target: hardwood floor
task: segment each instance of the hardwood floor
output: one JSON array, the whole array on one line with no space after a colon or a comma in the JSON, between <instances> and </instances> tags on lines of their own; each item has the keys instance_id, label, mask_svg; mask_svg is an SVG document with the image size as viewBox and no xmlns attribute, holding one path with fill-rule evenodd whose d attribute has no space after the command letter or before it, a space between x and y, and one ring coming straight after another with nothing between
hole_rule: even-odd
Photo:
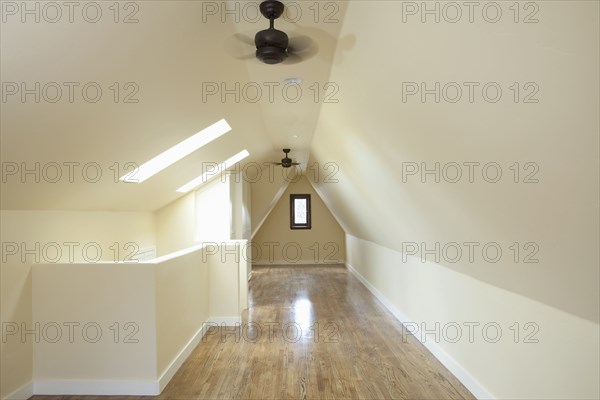
<instances>
[{"instance_id":1,"label":"hardwood floor","mask_svg":"<svg viewBox=\"0 0 600 400\"><path fill-rule=\"evenodd\" d=\"M157 399L474 399L471 393L414 338L403 333L403 327L391 314L384 309L365 287L342 266L276 266L272 267L255 267L250 285L250 308L244 313L242 326L237 328L211 327L202 341ZM78 399L84 396L33 396L34 400L51 399ZM94 397L86 399L148 399L152 397Z\"/></svg>"}]
</instances>

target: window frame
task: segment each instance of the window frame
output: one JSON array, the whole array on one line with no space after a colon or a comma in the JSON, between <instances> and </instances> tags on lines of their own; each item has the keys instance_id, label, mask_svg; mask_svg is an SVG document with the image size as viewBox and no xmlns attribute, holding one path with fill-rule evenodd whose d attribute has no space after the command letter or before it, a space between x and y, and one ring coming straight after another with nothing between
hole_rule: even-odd
<instances>
[{"instance_id":1,"label":"window frame","mask_svg":"<svg viewBox=\"0 0 600 400\"><path fill-rule=\"evenodd\" d=\"M296 230L299 229L311 229L311 194L290 194L290 229ZM295 199L305 199L306 201L307 222L304 224L299 224L295 223Z\"/></svg>"}]
</instances>

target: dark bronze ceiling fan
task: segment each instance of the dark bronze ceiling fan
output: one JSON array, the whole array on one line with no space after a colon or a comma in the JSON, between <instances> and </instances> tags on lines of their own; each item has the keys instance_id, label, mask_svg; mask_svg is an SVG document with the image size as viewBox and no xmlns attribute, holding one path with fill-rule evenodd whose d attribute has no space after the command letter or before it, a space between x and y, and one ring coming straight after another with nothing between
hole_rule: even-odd
<instances>
[{"instance_id":1,"label":"dark bronze ceiling fan","mask_svg":"<svg viewBox=\"0 0 600 400\"><path fill-rule=\"evenodd\" d=\"M296 166L301 164L297 162L293 162L293 161L289 156L289 152L292 151L288 148L286 148L282 150L285 154L285 156L282 160L281 158L281 162L272 162L271 164L277 165L281 165L284 168L289 168L292 166Z\"/></svg>"},{"instance_id":2,"label":"dark bronze ceiling fan","mask_svg":"<svg viewBox=\"0 0 600 400\"><path fill-rule=\"evenodd\" d=\"M242 59L249 59L255 57L262 62L268 64L296 64L305 60L315 55L317 51L317 47L311 39L305 36L297 36L290 39L286 33L274 28L274 21L282 15L285 8L283 3L277 0L264 0L259 7L262 15L269 20L270 24L269 28L256 33L254 40L247 36L239 33L233 36L238 40L248 45L254 45L256 49L255 53L235 58Z\"/></svg>"}]
</instances>

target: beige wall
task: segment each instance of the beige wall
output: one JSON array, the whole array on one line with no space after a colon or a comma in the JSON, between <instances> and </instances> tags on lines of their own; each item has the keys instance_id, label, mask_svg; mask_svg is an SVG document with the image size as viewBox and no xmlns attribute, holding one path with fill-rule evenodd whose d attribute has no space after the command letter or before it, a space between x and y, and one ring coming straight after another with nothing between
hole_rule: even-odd
<instances>
[{"instance_id":1,"label":"beige wall","mask_svg":"<svg viewBox=\"0 0 600 400\"><path fill-rule=\"evenodd\" d=\"M33 321L40 324L39 342L34 343L34 377L36 385L49 387L59 380L82 380L103 381L108 387L116 381L145 381L156 379L156 338L155 287L154 264L57 264L53 265L34 265L33 270ZM70 337L68 324L75 323ZM60 328L61 336L57 337L56 323Z\"/></svg>"},{"instance_id":2,"label":"beige wall","mask_svg":"<svg viewBox=\"0 0 600 400\"><path fill-rule=\"evenodd\" d=\"M31 268L17 263L3 264L0 271L1 309L1 321L4 332L4 323L26 324L31 327L32 319L32 289ZM33 346L31 341L23 341L17 336L11 336L4 342L0 343L0 354L1 358L0 373L1 388L0 393L0 399L32 381L33 367Z\"/></svg>"},{"instance_id":3,"label":"beige wall","mask_svg":"<svg viewBox=\"0 0 600 400\"><path fill-rule=\"evenodd\" d=\"M347 232L401 252L403 242L439 243L477 241L484 243L494 241L502 245L505 256L498 264L442 263L446 267L594 321L600 321L600 305L597 300L600 278L598 251L598 154L600 125L597 117L599 76L598 2L544 2L541 23L515 25L508 16L499 23L422 23L418 16L403 24L394 23L402 12L403 2L385 3L386 14L363 2L350 3L342 35L367 20L378 17L381 21L344 54L344 67L333 65L331 79L340 86L339 104L324 104L311 150L314 160L322 166L328 161L338 164L337 184L318 184ZM500 101L493 103L483 100L481 90L470 104L466 90L460 103L436 102L432 94L423 103L419 95L402 102L402 82L442 82L497 82L504 91ZM441 177L438 184L430 174L424 184L420 174L403 178L403 164L408 162L446 165L450 163L480 162L471 184L464 166L462 179L455 184ZM509 245L520 242L522 262L525 242L534 242L539 245L538 264L513 263ZM514 103L513 82L531 82L538 84L537 103ZM407 40L395 40L396 50L372 75L372 55L386 52L387 45L377 38L390 35ZM497 162L503 174L499 183L489 183L482 177L482 164ZM536 163L538 183L523 182L536 167L524 168L527 162ZM520 173L516 184L512 167L518 161ZM362 96L343 95L361 89ZM428 61L435 53L435 62Z\"/></svg>"},{"instance_id":4,"label":"beige wall","mask_svg":"<svg viewBox=\"0 0 600 400\"><path fill-rule=\"evenodd\" d=\"M26 255L24 264L51 262L64 262L85 261L85 257L96 260L95 248L100 248L99 261L123 261L137 249L142 250L156 245L154 215L150 212L113 212L91 211L17 211L1 210L3 243L16 242L21 245L17 255L7 255L7 262L21 262L20 256L27 249L33 249L37 243L41 251L33 252L41 257L38 262L33 255ZM58 245L62 256L55 259L54 243ZM74 249L71 257L69 250L69 246ZM65 242L73 242L74 245L64 245ZM83 252L87 244L86 256ZM132 247L126 247L129 242Z\"/></svg>"},{"instance_id":5,"label":"beige wall","mask_svg":"<svg viewBox=\"0 0 600 400\"><path fill-rule=\"evenodd\" d=\"M233 241L226 243L222 243L217 246L211 244L207 248L206 253L211 255L208 259L209 277L208 290L209 296L209 309L211 318L218 320L231 320L232 317L240 316L242 311L247 308L247 300L246 296L247 288L247 263L243 253L247 248L247 241L244 240L240 241Z\"/></svg>"},{"instance_id":6,"label":"beige wall","mask_svg":"<svg viewBox=\"0 0 600 400\"><path fill-rule=\"evenodd\" d=\"M23 338L33 349L33 364L28 373L33 380L36 394L156 395L163 389L202 337L206 323L239 323L242 309L247 308L247 266L240 254L247 241L227 242L234 254L218 245L208 250L200 246L159 258L150 263L116 263L108 262L93 264L65 263L35 265L31 268L32 292L30 323L25 327L31 332ZM11 341L20 342L22 331L8 337Z\"/></svg>"},{"instance_id":7,"label":"beige wall","mask_svg":"<svg viewBox=\"0 0 600 400\"><path fill-rule=\"evenodd\" d=\"M239 174L231 176L230 183L230 188L232 208L232 220L233 222L231 239L238 240L250 240L251 236L251 199L250 195L251 187L250 182Z\"/></svg>"},{"instance_id":8,"label":"beige wall","mask_svg":"<svg viewBox=\"0 0 600 400\"><path fill-rule=\"evenodd\" d=\"M225 174L226 180L216 179L202 186L197 190L190 193L159 209L154 213L156 220L157 254L161 256L199 244L197 229L204 229L203 236L210 239L201 241L211 241L222 242L222 238L214 239L210 238L210 227L198 227L196 208L199 206L197 192L201 195L203 190L213 188L217 185L226 185L229 192L231 207L230 236L226 239L249 239L250 209L249 185L242 179L230 174Z\"/></svg>"},{"instance_id":9,"label":"beige wall","mask_svg":"<svg viewBox=\"0 0 600 400\"><path fill-rule=\"evenodd\" d=\"M195 192L191 192L155 212L156 222L157 250L157 254L160 256L192 246L195 242L196 219L195 214Z\"/></svg>"},{"instance_id":10,"label":"beige wall","mask_svg":"<svg viewBox=\"0 0 600 400\"><path fill-rule=\"evenodd\" d=\"M124 248L130 242L140 249L155 246L153 213L139 212L81 212L59 211L15 211L1 210L2 263L0 271L1 277L1 297L2 322L23 322L31 326L32 322L32 294L31 265L37 262L34 255L25 255L25 263L20 259L25 249L34 249L39 242L39 251L34 251L41 263L50 259L54 260L58 254L50 251L49 243L57 243L62 255L57 261L67 262L71 256L65 242L74 242L72 259L79 262L83 256L82 252L83 246L89 243L98 244L102 252L101 260L107 261L116 258L123 259L133 251L134 247ZM31 341L22 341L11 336L6 343L1 343L1 384L0 397L4 397L31 381L33 370L33 349ZM8 247L17 242L17 252L12 256L13 249ZM119 250L118 255L114 246L115 241ZM96 257L90 252L90 257Z\"/></svg>"},{"instance_id":11,"label":"beige wall","mask_svg":"<svg viewBox=\"0 0 600 400\"><path fill-rule=\"evenodd\" d=\"M260 174L249 178L250 183L251 219L251 227L252 237L254 237L283 194L291 180L295 175L290 174L290 178L285 174L281 172L282 168L272 168L265 166Z\"/></svg>"},{"instance_id":12,"label":"beige wall","mask_svg":"<svg viewBox=\"0 0 600 400\"><path fill-rule=\"evenodd\" d=\"M162 255L195 245L195 193L190 193L154 213L148 212L31 211L2 211L2 225L3 259L1 270L1 294L2 322L24 322L29 327L48 311L40 312L44 305L43 296L37 295L37 317L33 316L32 265L39 263L64 263L61 268L69 268L88 258L96 259L95 248L102 250L98 260L103 262L124 261L133 251L158 246L158 254ZM191 335L190 330L199 329L208 317L207 271L194 265L183 265L181 260L173 260L175 266L169 270L164 264L157 267L157 295L160 299L155 317L159 320L157 338L159 343L157 364L152 367L153 371L162 373ZM45 363L53 357L53 352L58 346L41 346L36 354L49 353L34 366L34 349L30 340L21 341L18 335L12 335L1 345L2 359L2 388L0 396L4 397L32 381L34 369L38 374L37 379L53 379L51 365ZM236 202L242 233L248 231L248 201L240 182L240 195ZM109 371L100 371L97 375L84 369L73 370L74 365L66 365L64 370L55 372L67 376L78 376L77 373L108 379ZM198 303L192 315L182 317L182 311L173 311L174 299L179 299L185 304ZM48 282L55 282L61 275L59 270L48 269ZM24 263L20 257L25 249L34 249L37 242L39 246L35 254L26 254ZM196 288L188 291L176 287L183 282ZM83 246L91 244L88 254L84 257ZM53 242L62 253L58 258ZM186 273L199 279L188 279L184 277ZM113 304L109 302L98 301L96 305ZM236 278L234 287L239 288L240 284ZM64 242L74 242L69 247ZM84 281L80 287L86 287ZM122 376L136 377L130 374ZM14 241L16 248L11 247ZM68 284L74 283L69 279Z\"/></svg>"},{"instance_id":13,"label":"beige wall","mask_svg":"<svg viewBox=\"0 0 600 400\"><path fill-rule=\"evenodd\" d=\"M289 264L302 263L309 264L342 262L344 258L344 232L307 179L303 177L295 183L290 183L283 195L273 209L253 239L252 253L252 260L256 264ZM290 194L311 194L312 230L290 230L290 211L289 198Z\"/></svg>"},{"instance_id":14,"label":"beige wall","mask_svg":"<svg viewBox=\"0 0 600 400\"><path fill-rule=\"evenodd\" d=\"M597 324L522 296L455 272L431 262L423 263L417 257L406 257L406 263L401 253L355 237L347 235L348 264L373 286L405 325L441 359L451 359L452 372L465 384L478 381L479 385L467 385L478 398L498 398L563 399L567 398L596 399L600 394L598 390L600 334ZM475 391L475 387L483 387L486 391Z\"/></svg>"},{"instance_id":15,"label":"beige wall","mask_svg":"<svg viewBox=\"0 0 600 400\"><path fill-rule=\"evenodd\" d=\"M421 21L420 13L400 24L406 2L350 2L341 34L342 38L360 31L352 48L338 47L336 56L343 64L334 64L330 79L339 86L338 103L323 105L311 149L312 161L322 165L333 161L339 168L336 185L319 180L314 184L347 233L356 239L347 241L348 261L398 309L416 321L501 321L538 322L541 342L526 347L520 344L488 346L442 343L438 345L496 397L507 398L598 397L598 362L584 353L597 354L599 309L598 198L599 67L598 2L539 2L538 24L515 23L505 3L502 22L487 23L478 10L475 23L469 23L467 13L459 23ZM420 174L402 177L408 162L431 168L455 162L497 163L503 172L500 182L488 183L478 168L471 183L465 166L459 183ZM436 83L477 82L476 99L470 103L466 88L461 101L454 103L428 95L424 102L419 94L403 101L403 82L425 82L430 90ZM465 245L462 258L426 256L428 263L402 262L403 255L415 253L405 246L416 242L421 251L450 243L479 242L474 261L470 261ZM495 82L504 90L500 102L484 101L481 90L487 82ZM480 253L485 243L497 243L504 252L499 262L487 262ZM524 103L524 86L528 81L538 85L537 103ZM538 167L536 183L524 183L527 161ZM525 263L525 243L537 245L536 263ZM516 103L511 86L518 81L521 92ZM519 242L520 252L515 263L512 245ZM515 184L513 164L518 161L520 173ZM377 21L364 30L365 21ZM373 63L385 54L385 62Z\"/></svg>"}]
</instances>

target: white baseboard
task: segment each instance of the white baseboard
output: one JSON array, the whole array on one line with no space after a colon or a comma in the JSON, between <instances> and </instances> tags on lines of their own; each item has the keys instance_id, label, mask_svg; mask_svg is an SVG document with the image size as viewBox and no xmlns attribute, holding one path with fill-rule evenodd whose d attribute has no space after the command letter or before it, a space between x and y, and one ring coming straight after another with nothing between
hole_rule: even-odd
<instances>
[{"instance_id":1,"label":"white baseboard","mask_svg":"<svg viewBox=\"0 0 600 400\"><path fill-rule=\"evenodd\" d=\"M5 400L25 400L34 395L34 386L33 382L29 382L18 389L9 394L2 399Z\"/></svg>"},{"instance_id":2,"label":"white baseboard","mask_svg":"<svg viewBox=\"0 0 600 400\"><path fill-rule=\"evenodd\" d=\"M421 342L465 387L478 399L494 399L495 397L490 393L464 368L449 355L438 345L431 341L420 341L419 330L415 330L413 334L415 338ZM382 304L397 319L403 324L411 321L399 310L377 289L346 261L345 266Z\"/></svg>"},{"instance_id":3,"label":"white baseboard","mask_svg":"<svg viewBox=\"0 0 600 400\"><path fill-rule=\"evenodd\" d=\"M241 317L218 317L214 318L209 318L197 332L193 336L165 370L159 379L159 392L160 394L200 342L206 333L208 324L215 324L229 326L234 326L237 324L241 324Z\"/></svg>"},{"instance_id":4,"label":"white baseboard","mask_svg":"<svg viewBox=\"0 0 600 400\"><path fill-rule=\"evenodd\" d=\"M159 393L161 393L173 377L202 339L206 332L206 322L191 338L160 376L158 381Z\"/></svg>"},{"instance_id":5,"label":"white baseboard","mask_svg":"<svg viewBox=\"0 0 600 400\"><path fill-rule=\"evenodd\" d=\"M33 386L35 395L147 395L152 396L160 394L158 381L154 380L35 380Z\"/></svg>"},{"instance_id":6,"label":"white baseboard","mask_svg":"<svg viewBox=\"0 0 600 400\"><path fill-rule=\"evenodd\" d=\"M241 325L242 321L242 320L241 316L231 316L227 317L210 317L208 321L207 320L207 324L215 324L221 326L228 326L228 327L232 326Z\"/></svg>"}]
</instances>

